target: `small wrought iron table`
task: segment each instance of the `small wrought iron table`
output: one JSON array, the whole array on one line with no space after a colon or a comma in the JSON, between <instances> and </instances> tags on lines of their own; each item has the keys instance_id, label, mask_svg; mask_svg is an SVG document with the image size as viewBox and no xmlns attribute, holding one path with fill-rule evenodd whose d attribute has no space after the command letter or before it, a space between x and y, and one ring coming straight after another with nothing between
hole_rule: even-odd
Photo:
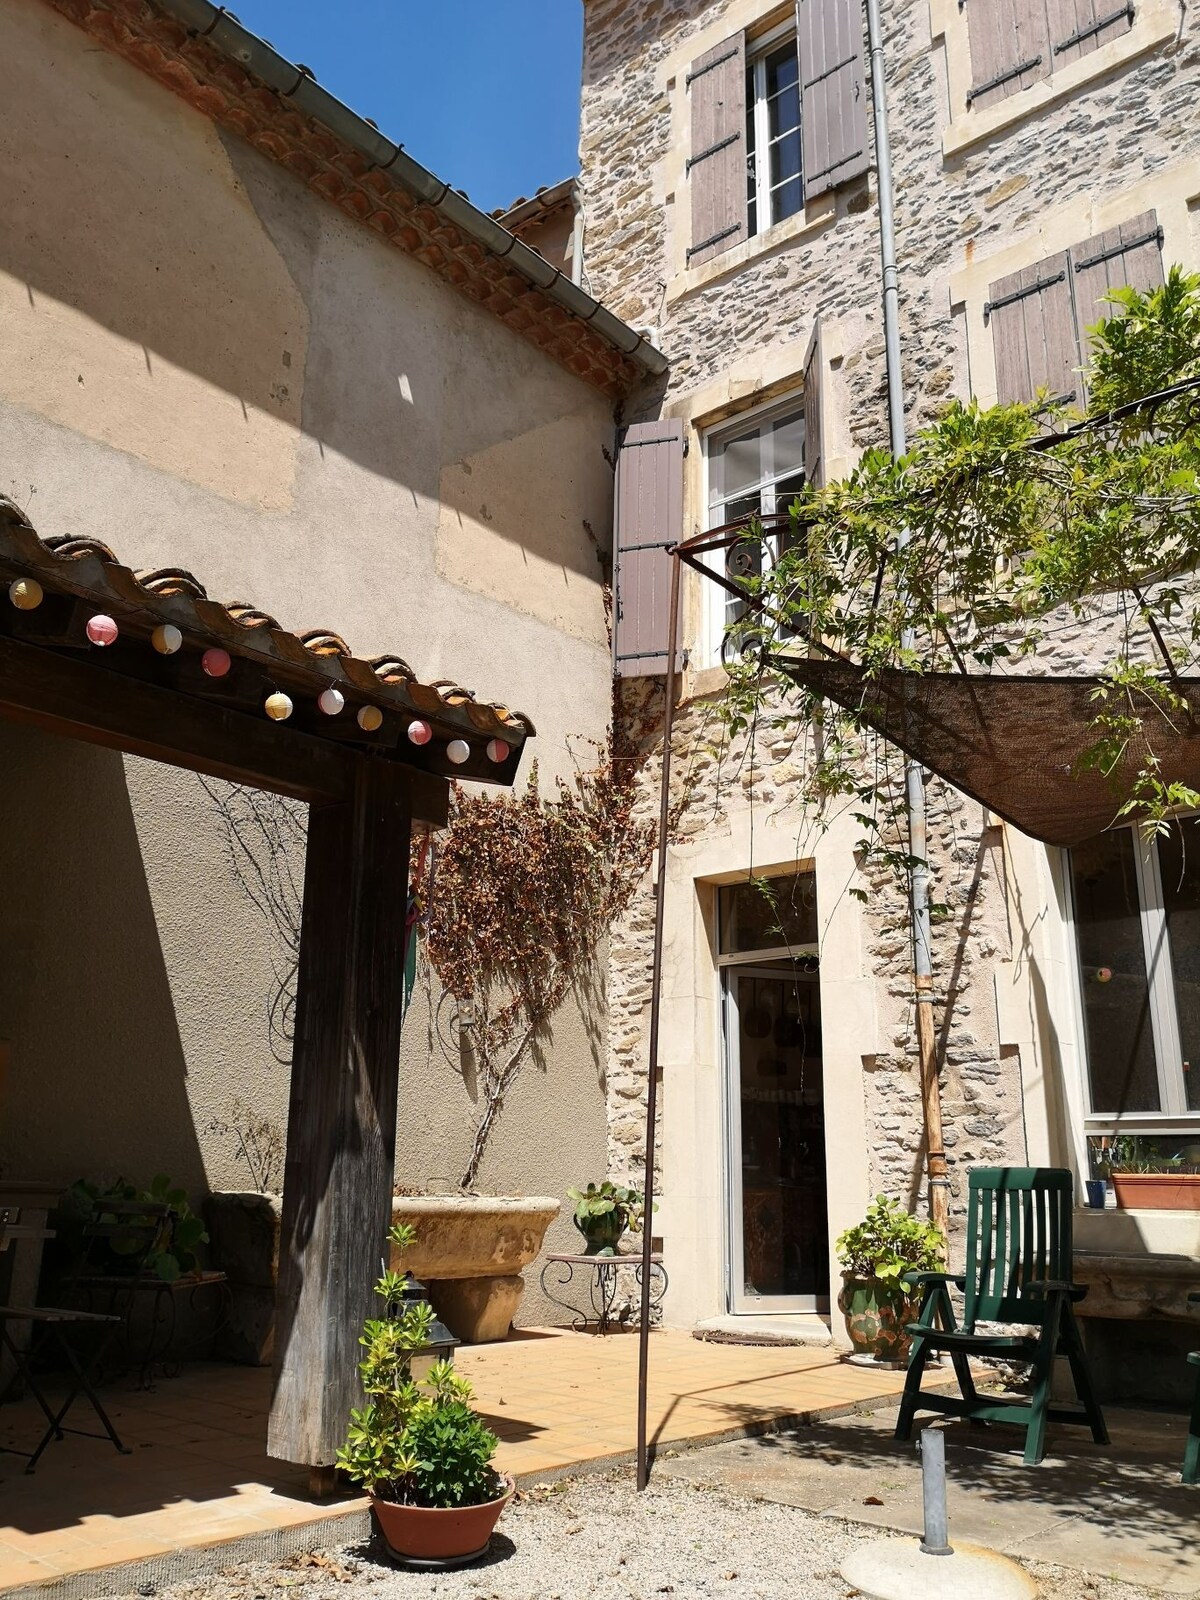
<instances>
[{"instance_id":1,"label":"small wrought iron table","mask_svg":"<svg viewBox=\"0 0 1200 1600\"><path fill-rule=\"evenodd\" d=\"M640 1252L600 1256L554 1252L547 1255L540 1277L542 1291L551 1302L569 1312L576 1331L585 1331L591 1322L595 1322L598 1333L607 1334L613 1322L612 1314L616 1299L621 1269L631 1269L636 1287L640 1291L642 1280L642 1257ZM662 1255L656 1253L651 1257L650 1276L650 1311L660 1312L668 1281ZM591 1312L553 1291L565 1289L574 1282L576 1268L586 1275ZM556 1268L559 1275L548 1282Z\"/></svg>"}]
</instances>

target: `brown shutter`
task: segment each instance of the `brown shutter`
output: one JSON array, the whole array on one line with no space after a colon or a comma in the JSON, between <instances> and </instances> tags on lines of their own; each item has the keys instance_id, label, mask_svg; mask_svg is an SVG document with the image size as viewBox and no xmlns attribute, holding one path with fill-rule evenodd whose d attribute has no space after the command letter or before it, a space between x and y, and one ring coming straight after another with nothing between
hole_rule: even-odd
<instances>
[{"instance_id":1,"label":"brown shutter","mask_svg":"<svg viewBox=\"0 0 1200 1600\"><path fill-rule=\"evenodd\" d=\"M618 452L614 517L614 671L617 676L664 674L668 669L667 657L671 561L665 550L682 536L682 507L684 440L683 423L678 419L632 424L625 432Z\"/></svg>"},{"instance_id":2,"label":"brown shutter","mask_svg":"<svg viewBox=\"0 0 1200 1600\"><path fill-rule=\"evenodd\" d=\"M1132 25L1134 7L1128 0L1123 4L1118 0L1047 0L1050 40L1052 56L1051 71L1091 52L1128 30Z\"/></svg>"},{"instance_id":3,"label":"brown shutter","mask_svg":"<svg viewBox=\"0 0 1200 1600\"><path fill-rule=\"evenodd\" d=\"M1146 293L1164 282L1161 253L1162 234L1155 211L1148 211L1075 247L1070 250L1081 354L1086 357L1088 345L1088 328L1113 313L1114 309L1104 298L1112 290L1128 286Z\"/></svg>"},{"instance_id":4,"label":"brown shutter","mask_svg":"<svg viewBox=\"0 0 1200 1600\"><path fill-rule=\"evenodd\" d=\"M686 78L691 107L691 140L686 165L691 197L691 243L687 251L688 266L697 265L747 239L748 203L745 40L739 33L695 60Z\"/></svg>"},{"instance_id":5,"label":"brown shutter","mask_svg":"<svg viewBox=\"0 0 1200 1600\"><path fill-rule=\"evenodd\" d=\"M967 96L967 108L984 108L1050 75L1052 55L1044 0L965 0L968 24L972 84Z\"/></svg>"},{"instance_id":6,"label":"brown shutter","mask_svg":"<svg viewBox=\"0 0 1200 1600\"><path fill-rule=\"evenodd\" d=\"M1082 404L1082 388L1079 377L1069 256L1065 251L991 284L985 314L991 328L995 354L998 402L1032 401L1038 388L1045 387L1052 398Z\"/></svg>"},{"instance_id":7,"label":"brown shutter","mask_svg":"<svg viewBox=\"0 0 1200 1600\"><path fill-rule=\"evenodd\" d=\"M805 363L803 375L804 425L804 464L806 481L814 487L824 484L825 458L825 444L823 420L823 360L821 324L819 315L815 323Z\"/></svg>"},{"instance_id":8,"label":"brown shutter","mask_svg":"<svg viewBox=\"0 0 1200 1600\"><path fill-rule=\"evenodd\" d=\"M868 170L867 96L864 63L864 26L861 0L797 0L797 35L800 72L804 193L806 202Z\"/></svg>"}]
</instances>

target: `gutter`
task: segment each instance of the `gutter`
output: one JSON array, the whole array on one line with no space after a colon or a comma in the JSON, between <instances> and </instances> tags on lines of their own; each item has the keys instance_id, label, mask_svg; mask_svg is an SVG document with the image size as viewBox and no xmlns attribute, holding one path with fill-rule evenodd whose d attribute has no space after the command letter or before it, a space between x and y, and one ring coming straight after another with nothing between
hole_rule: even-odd
<instances>
[{"instance_id":1,"label":"gutter","mask_svg":"<svg viewBox=\"0 0 1200 1600\"><path fill-rule=\"evenodd\" d=\"M389 172L401 186L442 214L446 220L514 270L653 377L667 371L667 357L527 245L418 162L323 87L307 67L290 62L267 43L246 29L231 12L206 0L153 0L154 7L189 30L363 155L376 168Z\"/></svg>"}]
</instances>

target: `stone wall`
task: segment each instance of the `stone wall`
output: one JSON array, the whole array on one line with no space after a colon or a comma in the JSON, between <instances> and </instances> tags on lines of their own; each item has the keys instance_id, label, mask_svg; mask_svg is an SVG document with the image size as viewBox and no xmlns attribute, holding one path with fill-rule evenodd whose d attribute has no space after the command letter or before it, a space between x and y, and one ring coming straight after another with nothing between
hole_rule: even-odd
<instances>
[{"instance_id":1,"label":"stone wall","mask_svg":"<svg viewBox=\"0 0 1200 1600\"><path fill-rule=\"evenodd\" d=\"M586 0L580 194L584 217L586 286L633 325L651 327L671 362L669 383L629 414L716 420L708 407L725 374L778 367L781 346L796 347L795 385L814 316L838 332L826 402L848 457L887 438L875 173L850 185L797 235L722 273L719 258L695 272L683 270L676 218L686 218L682 81L687 63L726 35L780 9L764 0ZM1158 178L1200 155L1200 123L1193 115L1200 69L1200 24L1183 13L1178 35L970 147L946 156L947 51L927 0L894 0L884 8L889 113L897 199L904 385L910 431L971 389L971 338L971 306L955 302L950 280L971 265L1027 239L1029 262L1040 259L1043 220L1052 213L1087 238L1099 203L1120 190L1132 215L1158 202ZM935 918L935 981L946 1138L956 1209L960 1214L967 1165L1030 1160L1018 1046L1005 1042L996 1002L996 972L1016 955L1004 831L980 807L936 780L929 785L930 857ZM903 888L867 872L862 949L875 994L877 1050L863 1052L868 1184L915 1202L923 1191L921 1120ZM748 811L795 826L797 859L821 858L821 829L797 799L803 760L791 739L760 738L756 750L715 748L711 672L686 674L674 748L676 784L695 787L672 849L685 865L704 841L740 833ZM653 904L649 883L612 941L607 1122L611 1164L621 1174L641 1173ZM1055 634L1051 652L1060 671L1088 658L1091 622ZM660 734L643 736L642 804L648 817L657 809ZM684 533L704 526L694 433ZM1195 266L1194 208L1169 243ZM664 1121L684 1114L666 1077L661 1105ZM687 641L696 661L698 602L692 593ZM661 690L644 686L641 713Z\"/></svg>"}]
</instances>

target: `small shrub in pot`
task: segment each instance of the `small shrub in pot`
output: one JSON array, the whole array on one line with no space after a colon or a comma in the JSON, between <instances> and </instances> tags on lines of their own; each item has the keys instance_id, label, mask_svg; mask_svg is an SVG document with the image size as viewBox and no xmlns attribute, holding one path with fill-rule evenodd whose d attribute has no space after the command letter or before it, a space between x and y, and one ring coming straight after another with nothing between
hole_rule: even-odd
<instances>
[{"instance_id":1,"label":"small shrub in pot","mask_svg":"<svg viewBox=\"0 0 1200 1600\"><path fill-rule=\"evenodd\" d=\"M386 1315L366 1322L359 1342L367 1353L359 1368L368 1405L352 1412L346 1445L338 1453L337 1466L368 1491L384 1542L395 1556L418 1565L457 1565L483 1554L513 1487L492 1465L498 1442L469 1404L472 1389L449 1361L435 1361L422 1381L413 1377L413 1359L426 1347L434 1313L429 1304L405 1299L408 1274L387 1269L376 1285ZM401 1223L389 1230L389 1240L402 1249L412 1244L413 1229Z\"/></svg>"},{"instance_id":2,"label":"small shrub in pot","mask_svg":"<svg viewBox=\"0 0 1200 1600\"><path fill-rule=\"evenodd\" d=\"M915 1294L903 1283L905 1273L943 1270L945 1243L941 1232L931 1223L912 1216L897 1202L881 1194L871 1203L862 1222L842 1233L836 1241L837 1258L843 1269L843 1286L838 1299L855 1352L880 1360L901 1361L907 1358L909 1342L905 1329L918 1310Z\"/></svg>"},{"instance_id":3,"label":"small shrub in pot","mask_svg":"<svg viewBox=\"0 0 1200 1600\"><path fill-rule=\"evenodd\" d=\"M589 1255L614 1255L627 1228L635 1232L640 1230L644 1209L644 1194L639 1190L615 1184L606 1179L599 1184L589 1183L585 1190L576 1188L568 1189L568 1197L575 1203L574 1224L586 1241L585 1253Z\"/></svg>"}]
</instances>

